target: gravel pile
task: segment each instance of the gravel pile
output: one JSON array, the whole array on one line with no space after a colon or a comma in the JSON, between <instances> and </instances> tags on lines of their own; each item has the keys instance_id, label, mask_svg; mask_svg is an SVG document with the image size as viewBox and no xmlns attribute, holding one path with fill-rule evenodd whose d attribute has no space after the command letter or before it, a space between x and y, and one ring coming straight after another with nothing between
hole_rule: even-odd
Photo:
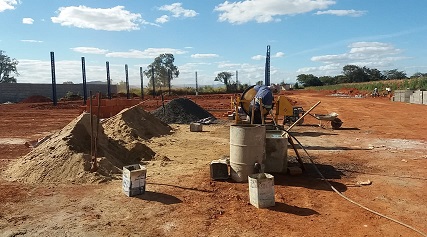
<instances>
[{"instance_id":1,"label":"gravel pile","mask_svg":"<svg viewBox=\"0 0 427 237\"><path fill-rule=\"evenodd\" d=\"M192 101L186 98L178 98L173 100L161 107L151 112L155 117L168 124L189 124L193 122L196 122L202 119L209 118L209 117L215 119L213 115Z\"/></svg>"}]
</instances>

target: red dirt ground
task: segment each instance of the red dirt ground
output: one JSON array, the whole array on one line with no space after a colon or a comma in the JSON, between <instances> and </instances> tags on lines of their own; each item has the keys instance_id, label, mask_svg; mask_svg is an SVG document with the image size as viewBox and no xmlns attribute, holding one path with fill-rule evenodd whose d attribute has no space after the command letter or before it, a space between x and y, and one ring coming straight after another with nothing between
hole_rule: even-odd
<instances>
[{"instance_id":1,"label":"red dirt ground","mask_svg":"<svg viewBox=\"0 0 427 237\"><path fill-rule=\"evenodd\" d=\"M276 206L268 209L257 209L248 203L248 184L228 181L211 181L209 175L209 162L229 153L229 121L220 124L204 126L205 133L189 133L187 126L174 125L177 131L174 135L152 140L158 146L152 149L172 159L170 163L154 161L148 164L147 193L135 198L126 197L121 191L121 182L118 180L103 184L74 185L70 184L21 184L0 179L0 236L222 236L423 236L413 230L369 212L343 199L329 188L318 176L305 156L307 171L299 176L275 174L275 196ZM336 112L344 123L341 129L333 131L328 123L323 122L324 128L318 127L319 121L307 116L303 125L295 127L292 131L305 147L327 179L346 196L374 210L403 222L423 232L427 233L427 171L427 125L425 121L427 110L425 105L420 105L392 102L387 98L367 98L331 97L329 92L292 91L282 93L306 110L318 101L322 103L312 112L321 114ZM57 108L45 103L0 105L0 172L6 169L7 164L30 151L23 143L29 140L37 139L62 128L79 114L78 102L61 104ZM230 95L187 96L220 119L230 109ZM160 99L148 99L142 104L148 112L162 105ZM357 181L373 181L369 186L357 186Z\"/></svg>"}]
</instances>

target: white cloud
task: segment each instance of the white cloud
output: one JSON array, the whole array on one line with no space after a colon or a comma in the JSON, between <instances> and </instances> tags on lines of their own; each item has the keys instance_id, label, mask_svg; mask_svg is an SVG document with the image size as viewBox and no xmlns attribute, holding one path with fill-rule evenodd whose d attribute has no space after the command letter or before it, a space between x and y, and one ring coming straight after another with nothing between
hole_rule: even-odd
<instances>
[{"instance_id":1,"label":"white cloud","mask_svg":"<svg viewBox=\"0 0 427 237\"><path fill-rule=\"evenodd\" d=\"M310 73L322 75L335 75L339 74L345 65L356 65L361 67L365 66L371 68L375 68L381 70L393 66L394 62L404 59L406 58L400 55L401 50L388 43L378 42L356 42L349 45L349 50L347 53L315 56L311 58L312 61L324 63L325 65L318 67L310 67L302 68L297 71L299 73Z\"/></svg>"},{"instance_id":2,"label":"white cloud","mask_svg":"<svg viewBox=\"0 0 427 237\"><path fill-rule=\"evenodd\" d=\"M401 51L398 49L396 49L390 44L378 42L357 42L352 44L351 43L350 48L351 48L350 53L354 54L358 53L371 54L383 54L381 53L390 54L398 53Z\"/></svg>"},{"instance_id":3,"label":"white cloud","mask_svg":"<svg viewBox=\"0 0 427 237\"><path fill-rule=\"evenodd\" d=\"M31 18L23 18L22 21L23 24L33 24L34 22L35 21Z\"/></svg>"},{"instance_id":4,"label":"white cloud","mask_svg":"<svg viewBox=\"0 0 427 237\"><path fill-rule=\"evenodd\" d=\"M162 15L162 16L156 19L155 22L158 23L163 24L169 21L169 16L166 15Z\"/></svg>"},{"instance_id":5,"label":"white cloud","mask_svg":"<svg viewBox=\"0 0 427 237\"><path fill-rule=\"evenodd\" d=\"M277 58L285 57L283 56L286 55L282 52L277 52L277 53L272 56L272 57Z\"/></svg>"},{"instance_id":6,"label":"white cloud","mask_svg":"<svg viewBox=\"0 0 427 237\"><path fill-rule=\"evenodd\" d=\"M262 60L266 59L266 56L260 55L256 55L250 58L253 60ZM276 58L280 58L284 56L284 53L282 52L277 52L277 53L271 56L271 57Z\"/></svg>"},{"instance_id":7,"label":"white cloud","mask_svg":"<svg viewBox=\"0 0 427 237\"><path fill-rule=\"evenodd\" d=\"M63 26L72 26L80 28L86 28L98 30L113 31L124 31L139 30L139 24L149 24L142 20L141 15L129 12L130 11L124 10L124 6L118 6L111 8L92 8L84 6L71 6L69 7L62 7L58 9L59 12L57 17L51 17L52 22L61 24Z\"/></svg>"},{"instance_id":8,"label":"white cloud","mask_svg":"<svg viewBox=\"0 0 427 237\"><path fill-rule=\"evenodd\" d=\"M240 68L241 66L241 64L234 63L224 62L219 62L218 64L218 68L220 69L225 68L229 68L233 69Z\"/></svg>"},{"instance_id":9,"label":"white cloud","mask_svg":"<svg viewBox=\"0 0 427 237\"><path fill-rule=\"evenodd\" d=\"M398 59L395 57L390 57L391 55L395 55L401 52L401 50L397 49L392 45L387 43L375 42L356 42L349 45L350 49L348 53L333 55L314 56L311 60L326 63L344 62L351 63L358 62L364 64L363 62L375 62L379 64L383 64L385 63L380 61L388 61Z\"/></svg>"},{"instance_id":10,"label":"white cloud","mask_svg":"<svg viewBox=\"0 0 427 237\"><path fill-rule=\"evenodd\" d=\"M262 60L266 58L266 56L260 55L256 55L252 57L251 58L251 59L256 60Z\"/></svg>"},{"instance_id":11,"label":"white cloud","mask_svg":"<svg viewBox=\"0 0 427 237\"><path fill-rule=\"evenodd\" d=\"M96 48L97 47L74 47L76 48L71 48L73 51L88 54L104 54L108 53L108 50Z\"/></svg>"},{"instance_id":12,"label":"white cloud","mask_svg":"<svg viewBox=\"0 0 427 237\"><path fill-rule=\"evenodd\" d=\"M197 16L198 14L197 12L193 10L185 9L182 7L182 3L174 3L170 5L164 5L159 8L159 10L171 12L173 17L183 17L188 18Z\"/></svg>"},{"instance_id":13,"label":"white cloud","mask_svg":"<svg viewBox=\"0 0 427 237\"><path fill-rule=\"evenodd\" d=\"M279 17L285 15L292 15L306 13L318 9L325 9L336 3L334 0L289 0L285 1L281 0L244 0L237 2L230 2L226 1L223 3L216 6L214 10L220 12L219 17L219 22L227 21L233 24L242 24L251 21L255 21L259 23L263 23L275 21L280 21Z\"/></svg>"},{"instance_id":14,"label":"white cloud","mask_svg":"<svg viewBox=\"0 0 427 237\"><path fill-rule=\"evenodd\" d=\"M183 54L187 53L188 52L182 50L169 48L148 48L143 51L137 50L131 50L127 52L111 52L106 54L107 57L129 58L154 58L159 56L160 54L169 53L176 55Z\"/></svg>"},{"instance_id":15,"label":"white cloud","mask_svg":"<svg viewBox=\"0 0 427 237\"><path fill-rule=\"evenodd\" d=\"M212 64L210 63L205 63L200 62L198 63L186 63L184 64L179 66L180 73L182 71L180 70L191 71L189 70L194 71L196 70L201 71L199 67L206 66L208 66Z\"/></svg>"},{"instance_id":16,"label":"white cloud","mask_svg":"<svg viewBox=\"0 0 427 237\"><path fill-rule=\"evenodd\" d=\"M198 59L203 58L216 58L220 56L216 54L192 54L191 57L194 58L200 58Z\"/></svg>"},{"instance_id":17,"label":"white cloud","mask_svg":"<svg viewBox=\"0 0 427 237\"><path fill-rule=\"evenodd\" d=\"M41 43L44 41L34 40L20 40L21 42L36 43Z\"/></svg>"},{"instance_id":18,"label":"white cloud","mask_svg":"<svg viewBox=\"0 0 427 237\"><path fill-rule=\"evenodd\" d=\"M358 17L362 16L366 14L366 11L354 10L327 10L325 11L318 11L314 14L319 15L328 15L345 16Z\"/></svg>"},{"instance_id":19,"label":"white cloud","mask_svg":"<svg viewBox=\"0 0 427 237\"><path fill-rule=\"evenodd\" d=\"M15 9L15 5L21 4L20 3L20 1L16 0L0 0L0 12L2 12L6 10L13 10Z\"/></svg>"}]
</instances>

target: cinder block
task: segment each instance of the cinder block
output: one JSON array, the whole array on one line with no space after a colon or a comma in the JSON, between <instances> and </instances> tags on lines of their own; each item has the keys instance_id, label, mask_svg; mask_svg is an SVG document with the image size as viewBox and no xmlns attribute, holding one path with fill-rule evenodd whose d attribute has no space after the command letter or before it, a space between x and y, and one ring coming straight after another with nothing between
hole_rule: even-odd
<instances>
[{"instance_id":1,"label":"cinder block","mask_svg":"<svg viewBox=\"0 0 427 237\"><path fill-rule=\"evenodd\" d=\"M423 104L427 105L427 91L423 91Z\"/></svg>"}]
</instances>

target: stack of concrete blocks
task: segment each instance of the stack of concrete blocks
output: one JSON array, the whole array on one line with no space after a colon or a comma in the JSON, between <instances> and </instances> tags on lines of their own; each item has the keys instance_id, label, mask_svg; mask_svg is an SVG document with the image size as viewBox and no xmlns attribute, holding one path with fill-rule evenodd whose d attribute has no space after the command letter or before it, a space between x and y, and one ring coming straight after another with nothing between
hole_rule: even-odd
<instances>
[{"instance_id":1,"label":"stack of concrete blocks","mask_svg":"<svg viewBox=\"0 0 427 237\"><path fill-rule=\"evenodd\" d=\"M404 102L409 103L411 99L410 99L413 92L412 90L398 90L394 91L393 101L398 102Z\"/></svg>"},{"instance_id":2,"label":"stack of concrete blocks","mask_svg":"<svg viewBox=\"0 0 427 237\"><path fill-rule=\"evenodd\" d=\"M423 104L423 91L417 90L418 91L414 91L412 95L410 95L410 103L415 104Z\"/></svg>"},{"instance_id":3,"label":"stack of concrete blocks","mask_svg":"<svg viewBox=\"0 0 427 237\"><path fill-rule=\"evenodd\" d=\"M422 92L423 94L422 104L427 105L427 91L424 91Z\"/></svg>"}]
</instances>

